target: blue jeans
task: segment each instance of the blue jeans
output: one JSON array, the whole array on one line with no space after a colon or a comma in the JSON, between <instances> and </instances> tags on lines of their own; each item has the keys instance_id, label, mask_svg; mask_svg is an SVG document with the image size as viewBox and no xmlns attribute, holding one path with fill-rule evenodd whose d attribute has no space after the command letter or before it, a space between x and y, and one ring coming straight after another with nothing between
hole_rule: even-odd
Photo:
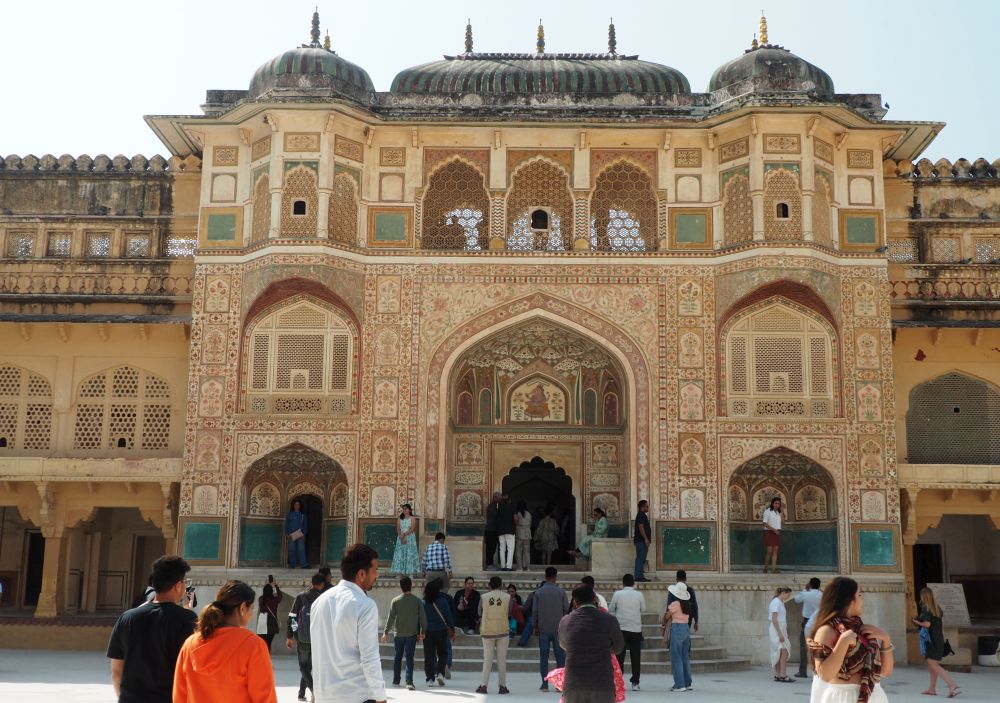
<instances>
[{"instance_id":1,"label":"blue jeans","mask_svg":"<svg viewBox=\"0 0 1000 703\"><path fill-rule=\"evenodd\" d=\"M670 627L670 662L675 688L685 688L692 685L692 679L690 659L691 649L690 628L689 624L672 623Z\"/></svg>"},{"instance_id":2,"label":"blue jeans","mask_svg":"<svg viewBox=\"0 0 1000 703\"><path fill-rule=\"evenodd\" d=\"M394 639L395 654L393 672L393 683L397 685L400 681L402 659L405 652L406 662L406 683L413 683L413 673L415 650L417 639L416 635L403 637L397 636Z\"/></svg>"},{"instance_id":3,"label":"blue jeans","mask_svg":"<svg viewBox=\"0 0 1000 703\"><path fill-rule=\"evenodd\" d=\"M644 578L644 567L648 552L648 545L644 541L640 541L634 543L636 553L633 576L637 580Z\"/></svg>"},{"instance_id":4,"label":"blue jeans","mask_svg":"<svg viewBox=\"0 0 1000 703\"><path fill-rule=\"evenodd\" d=\"M534 627L534 617L529 615L526 620L522 633L518 642L518 646L526 646L533 633Z\"/></svg>"},{"instance_id":5,"label":"blue jeans","mask_svg":"<svg viewBox=\"0 0 1000 703\"><path fill-rule=\"evenodd\" d=\"M295 568L298 566L307 567L305 551L305 538L294 540L289 539L288 548L288 560L290 568Z\"/></svg>"},{"instance_id":6,"label":"blue jeans","mask_svg":"<svg viewBox=\"0 0 1000 703\"><path fill-rule=\"evenodd\" d=\"M453 662L453 658L452 641L449 639L447 639L447 665L449 668L452 667Z\"/></svg>"},{"instance_id":7,"label":"blue jeans","mask_svg":"<svg viewBox=\"0 0 1000 703\"><path fill-rule=\"evenodd\" d=\"M565 667L565 653L558 642L558 633L539 633L539 651L540 673L543 683L549 671L548 666L550 644L554 649L557 668Z\"/></svg>"}]
</instances>

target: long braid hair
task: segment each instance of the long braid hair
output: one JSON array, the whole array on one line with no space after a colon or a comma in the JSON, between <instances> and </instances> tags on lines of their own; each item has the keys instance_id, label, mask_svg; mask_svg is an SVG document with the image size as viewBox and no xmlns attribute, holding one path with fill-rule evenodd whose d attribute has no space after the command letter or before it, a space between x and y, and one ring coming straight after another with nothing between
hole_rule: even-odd
<instances>
[{"instance_id":1,"label":"long braid hair","mask_svg":"<svg viewBox=\"0 0 1000 703\"><path fill-rule=\"evenodd\" d=\"M197 622L196 629L203 641L209 639L216 630L225 625L225 619L238 609L240 605L245 604L252 607L255 600L255 592L249 585L244 582L236 580L230 580L221 587L217 593L215 600L204 608Z\"/></svg>"}]
</instances>

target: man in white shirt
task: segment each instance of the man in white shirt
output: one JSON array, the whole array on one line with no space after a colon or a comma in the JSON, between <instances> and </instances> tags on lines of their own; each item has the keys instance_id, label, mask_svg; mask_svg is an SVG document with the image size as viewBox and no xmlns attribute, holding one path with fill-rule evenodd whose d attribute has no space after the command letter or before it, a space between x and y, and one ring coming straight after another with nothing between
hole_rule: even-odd
<instances>
[{"instance_id":1,"label":"man in white shirt","mask_svg":"<svg viewBox=\"0 0 1000 703\"><path fill-rule=\"evenodd\" d=\"M377 605L367 594L378 578L378 553L366 544L355 544L348 549L341 563L342 580L335 586L325 591L312 605L310 616L314 694L315 703L385 703L387 698L379 651L379 619Z\"/></svg>"},{"instance_id":2,"label":"man in white shirt","mask_svg":"<svg viewBox=\"0 0 1000 703\"><path fill-rule=\"evenodd\" d=\"M625 647L630 653L630 678L632 691L639 691L641 667L642 631L642 615L646 610L645 598L642 593L634 588L635 580L633 574L624 574L623 579L623 588L615 592L608 606L608 611L617 618L625 643ZM624 648L617 656L619 664L624 674Z\"/></svg>"},{"instance_id":3,"label":"man in white shirt","mask_svg":"<svg viewBox=\"0 0 1000 703\"><path fill-rule=\"evenodd\" d=\"M822 598L821 581L814 577L809 580L807 588L801 591L793 597L795 602L802 604L802 624L799 651L799 669L795 676L799 678L806 678L808 661L806 640L812 630L813 624Z\"/></svg>"}]
</instances>

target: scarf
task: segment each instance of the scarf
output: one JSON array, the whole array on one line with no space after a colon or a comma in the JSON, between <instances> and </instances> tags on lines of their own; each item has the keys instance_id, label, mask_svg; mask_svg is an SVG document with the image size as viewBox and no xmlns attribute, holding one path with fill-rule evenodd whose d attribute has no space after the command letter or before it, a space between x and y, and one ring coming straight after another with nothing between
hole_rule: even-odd
<instances>
[{"instance_id":1,"label":"scarf","mask_svg":"<svg viewBox=\"0 0 1000 703\"><path fill-rule=\"evenodd\" d=\"M858 703L867 703L875 684L879 683L881 676L881 646L878 640L862 635L861 630L863 623L860 617L834 617L828 623L836 632L841 633L851 630L858 634L858 638L845 656L838 674L839 679L846 681L856 674L860 675L860 686ZM817 658L826 659L832 652L832 648L810 640L810 647L816 651Z\"/></svg>"}]
</instances>

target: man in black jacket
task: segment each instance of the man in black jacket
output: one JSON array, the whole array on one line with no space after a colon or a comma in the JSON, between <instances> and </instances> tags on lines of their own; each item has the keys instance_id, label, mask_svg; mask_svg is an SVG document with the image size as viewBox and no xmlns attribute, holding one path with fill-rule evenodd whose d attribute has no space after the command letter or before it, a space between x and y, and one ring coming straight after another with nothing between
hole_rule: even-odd
<instances>
[{"instance_id":1,"label":"man in black jacket","mask_svg":"<svg viewBox=\"0 0 1000 703\"><path fill-rule=\"evenodd\" d=\"M499 540L496 524L497 512L502 501L502 495L500 491L495 491L489 504L486 510L484 534L485 557L486 569L491 570L496 568L494 559L497 555Z\"/></svg>"},{"instance_id":2,"label":"man in black jacket","mask_svg":"<svg viewBox=\"0 0 1000 703\"><path fill-rule=\"evenodd\" d=\"M624 639L616 617L597 609L595 595L592 586L584 584L573 589L573 599L578 607L564 617L559 624L559 640L566 654L564 688L564 703L615 703L615 688L613 670L610 655L616 655L624 650Z\"/></svg>"},{"instance_id":3,"label":"man in black jacket","mask_svg":"<svg viewBox=\"0 0 1000 703\"><path fill-rule=\"evenodd\" d=\"M311 579L312 587L298 594L295 598L289 614L286 636L286 645L290 651L295 644L300 672L300 682L298 696L299 701L306 701L306 689L313 692L310 627L311 608L316 599L323 593L327 586L326 576L318 571Z\"/></svg>"}]
</instances>

